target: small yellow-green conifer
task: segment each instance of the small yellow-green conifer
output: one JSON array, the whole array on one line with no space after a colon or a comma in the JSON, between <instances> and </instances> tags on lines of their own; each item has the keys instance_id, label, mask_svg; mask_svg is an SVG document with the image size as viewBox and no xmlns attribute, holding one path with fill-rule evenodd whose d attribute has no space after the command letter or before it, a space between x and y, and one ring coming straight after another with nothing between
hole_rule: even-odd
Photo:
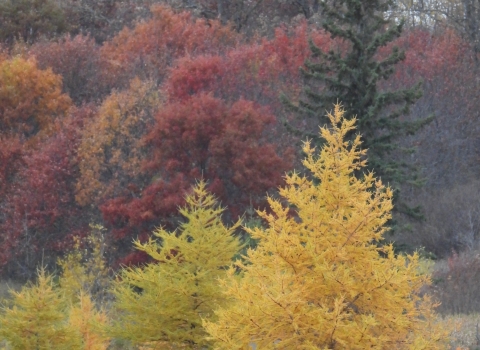
<instances>
[{"instance_id":1,"label":"small yellow-green conifer","mask_svg":"<svg viewBox=\"0 0 480 350\"><path fill-rule=\"evenodd\" d=\"M217 320L203 322L216 349L251 349L254 343L257 349L434 349L445 347L446 332L436 325L431 303L428 298L418 296L419 289L428 281L428 277L418 273L418 255L406 256L395 255L391 245L380 247L376 243L382 240L392 208L392 192L369 172L359 179L355 174L365 166L365 151L360 150L360 135L350 143L346 141L346 135L354 130L355 120L344 120L342 107L337 105L333 114L328 115L333 127L320 129L325 142L318 157L308 141L303 148L306 157L303 163L312 174L311 178L294 173L286 177L286 187L280 190L281 200L269 198L270 212L263 211L258 214L268 223L267 228L246 229L254 238L259 240L256 250L248 250L245 264L240 262L230 268L229 273L221 282L225 297L236 301L216 311ZM239 267L242 271L240 279L236 274Z\"/></svg>"},{"instance_id":2,"label":"small yellow-green conifer","mask_svg":"<svg viewBox=\"0 0 480 350\"><path fill-rule=\"evenodd\" d=\"M37 283L24 286L19 292L11 291L10 306L4 306L0 318L0 339L4 339L11 348L17 350L62 350L83 349L77 332L68 324L68 303L62 292L55 288L51 277L43 269L39 270Z\"/></svg>"},{"instance_id":3,"label":"small yellow-green conifer","mask_svg":"<svg viewBox=\"0 0 480 350\"><path fill-rule=\"evenodd\" d=\"M61 273L59 279L59 284L68 299L74 303L78 301L82 293L87 294L95 301L97 305L101 305L105 299L110 282L110 278L103 254L104 248L103 227L99 225L90 225L91 229L90 235L83 239L75 237L74 249L63 258L58 260L58 264L61 269Z\"/></svg>"},{"instance_id":4,"label":"small yellow-green conifer","mask_svg":"<svg viewBox=\"0 0 480 350\"><path fill-rule=\"evenodd\" d=\"M80 340L82 350L99 350L106 349L109 343L109 339L102 330L107 326L108 321L105 311L100 308L104 302L110 282L108 271L103 254L104 241L103 236L104 227L97 225L90 225L91 229L90 235L83 239L75 237L74 249L63 258L58 260L58 264L62 271L59 277L59 290L69 302L69 325L77 334Z\"/></svg>"},{"instance_id":5,"label":"small yellow-green conifer","mask_svg":"<svg viewBox=\"0 0 480 350\"><path fill-rule=\"evenodd\" d=\"M214 197L206 191L206 184L202 181L193 189L193 193L186 197L186 207L179 209L186 220L177 231L170 233L163 229L153 232L160 242L151 239L146 243L135 242L135 246L149 255L156 261L143 267L127 268L122 271L115 283L114 292L116 299L114 306L116 313L109 333L112 337L129 340L135 344L162 349L200 349L208 345L202 325L202 318L210 318L216 307L225 306L227 301L218 288L217 278L225 276L225 268L231 264L233 256L242 248L239 240L233 236L240 223L228 228L221 222L221 215L224 209L219 207Z\"/></svg>"},{"instance_id":6,"label":"small yellow-green conifer","mask_svg":"<svg viewBox=\"0 0 480 350\"><path fill-rule=\"evenodd\" d=\"M101 228L97 226L92 226L92 233L88 238L92 251L82 250L79 239L77 239L74 250L58 262L63 271L59 278L59 284L53 283L53 277L45 273L44 269L39 270L37 284L30 284L26 286L19 292L11 292L12 298L7 301L0 318L0 340L5 339L9 345L8 349L40 349L103 350L108 348L109 339L101 334L108 321L105 312L96 310L92 297L104 294L99 287L106 284L108 280L108 275L101 251L101 238L95 234L101 232Z\"/></svg>"},{"instance_id":7,"label":"small yellow-green conifer","mask_svg":"<svg viewBox=\"0 0 480 350\"><path fill-rule=\"evenodd\" d=\"M69 308L69 325L72 330L76 331L80 338L81 343L80 350L107 350L110 340L103 335L101 330L109 323L105 312L96 310L95 305L88 294L81 291L78 296L78 301Z\"/></svg>"}]
</instances>

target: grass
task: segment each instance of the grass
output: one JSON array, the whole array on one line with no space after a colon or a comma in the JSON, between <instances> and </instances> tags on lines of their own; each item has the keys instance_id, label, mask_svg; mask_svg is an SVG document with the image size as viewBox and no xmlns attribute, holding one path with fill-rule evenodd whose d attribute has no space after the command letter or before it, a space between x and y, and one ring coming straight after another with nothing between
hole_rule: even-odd
<instances>
[{"instance_id":1,"label":"grass","mask_svg":"<svg viewBox=\"0 0 480 350\"><path fill-rule=\"evenodd\" d=\"M457 349L480 350L480 314L476 314L466 315L449 315L443 318L445 322L451 322L456 325L454 333L452 335L452 348Z\"/></svg>"}]
</instances>

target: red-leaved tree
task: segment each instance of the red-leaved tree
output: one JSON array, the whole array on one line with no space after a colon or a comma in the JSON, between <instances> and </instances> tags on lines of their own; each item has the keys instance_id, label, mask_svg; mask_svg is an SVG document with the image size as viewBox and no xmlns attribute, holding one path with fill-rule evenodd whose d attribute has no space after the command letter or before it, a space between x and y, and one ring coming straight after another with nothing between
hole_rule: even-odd
<instances>
[{"instance_id":1,"label":"red-leaved tree","mask_svg":"<svg viewBox=\"0 0 480 350\"><path fill-rule=\"evenodd\" d=\"M101 58L100 51L100 47L96 44L94 39L87 36L79 35L72 37L68 35L57 41L41 41L36 43L28 50L28 54L35 57L40 68L45 69L49 68L55 73L62 77L63 87L63 91L67 93L77 105L85 102L100 101L109 91L109 87L105 81L99 77L106 64Z\"/></svg>"},{"instance_id":2,"label":"red-leaved tree","mask_svg":"<svg viewBox=\"0 0 480 350\"><path fill-rule=\"evenodd\" d=\"M94 114L94 108L87 106L71 111L70 115L57 125L58 132L53 136L45 140L34 149L30 149L23 155L22 164L15 176L15 181L9 189L8 194L3 205L3 219L0 227L2 234L0 238L0 266L4 266L9 273L18 276L31 277L39 263L54 263L56 254L63 252L74 241L70 238L76 234L83 234L88 232L88 225L90 218L87 211L80 208L75 201L75 185L79 175L78 166L79 160L76 153L84 125Z\"/></svg>"},{"instance_id":3,"label":"red-leaved tree","mask_svg":"<svg viewBox=\"0 0 480 350\"><path fill-rule=\"evenodd\" d=\"M101 78L117 87L126 87L131 79L137 76L143 79L147 79L159 82L166 76L168 69L178 58L186 56L194 56L207 53L216 53L233 46L240 40L240 36L229 27L221 25L220 21L196 19L188 12L176 13L168 7L156 5L151 8L152 18L148 21L139 24L132 29L126 28L111 40L104 44L101 51L102 58L107 63Z\"/></svg>"},{"instance_id":4,"label":"red-leaved tree","mask_svg":"<svg viewBox=\"0 0 480 350\"><path fill-rule=\"evenodd\" d=\"M284 109L280 99L280 93L287 93L296 97L300 92L301 79L299 70L310 53L308 41L310 38L319 46L327 50L333 42L322 30L309 29L304 21L299 25L290 29L280 28L276 30L275 35L271 40L263 39L257 43L239 45L223 53L203 55L192 57L188 56L180 59L172 69L163 86L170 100L181 100L200 92L211 93L223 100L233 102L242 97L270 107L275 115L279 116Z\"/></svg>"},{"instance_id":5,"label":"red-leaved tree","mask_svg":"<svg viewBox=\"0 0 480 350\"><path fill-rule=\"evenodd\" d=\"M196 21L196 26L201 29L194 53L185 55L185 51L175 60L172 55L167 62L159 56L152 56L152 50L158 48L153 41L147 46L149 35L128 44L136 47L135 51L128 49L124 52L133 57L149 57L151 64L146 67L173 66L161 88L161 93L166 99L149 128L150 132L142 141L144 160L143 173L137 175L136 180L121 187L126 194L104 199L101 209L104 218L111 229L121 255L131 250L130 244L132 237L146 238L154 226L174 224L177 205L182 204L184 192L189 189L196 179L203 177L209 182L209 189L217 195L228 208L228 214L231 219L241 216L248 207L255 208L263 205L266 192L277 187L285 170L290 166L290 152L287 145L291 144L291 138L275 117L284 112L280 99L280 92L299 91L300 75L298 70L309 53L308 42L310 36L321 46L329 46L332 42L322 31L308 30L305 22L291 30L279 29L272 40L262 40L256 43L239 45L227 49L218 44L208 49L202 47L205 39L203 22ZM104 178L119 177L119 170L105 163L94 167L86 166L88 171L103 167ZM100 187L97 181L90 187L87 180L83 188L90 191ZM133 262L140 257L134 254L121 261ZM177 42L170 45L184 51ZM179 32L187 29L175 26ZM120 141L111 141L110 145L116 145ZM94 128L97 135L101 128ZM112 150L109 154L121 154ZM104 130L115 130L111 127Z\"/></svg>"},{"instance_id":6,"label":"red-leaved tree","mask_svg":"<svg viewBox=\"0 0 480 350\"><path fill-rule=\"evenodd\" d=\"M264 203L266 192L280 184L283 174L291 166L289 150L278 150L274 144L265 141L266 134L272 132L275 119L266 108L260 108L257 104L242 99L234 103L230 104L207 94L198 94L180 102L173 102L162 107L156 116L154 125L144 139L145 145L150 151L150 155L144 164L144 170L149 176L146 188L137 188L125 196L120 196L104 203L101 207L104 218L113 230L114 237L119 241L120 249L129 247L133 235L144 239L158 224L168 224L169 218L183 202L184 194L196 180L203 178L208 182L210 191L216 194L227 207L230 219L238 219L250 205L256 208ZM135 253L122 262L134 262L139 256Z\"/></svg>"}]
</instances>

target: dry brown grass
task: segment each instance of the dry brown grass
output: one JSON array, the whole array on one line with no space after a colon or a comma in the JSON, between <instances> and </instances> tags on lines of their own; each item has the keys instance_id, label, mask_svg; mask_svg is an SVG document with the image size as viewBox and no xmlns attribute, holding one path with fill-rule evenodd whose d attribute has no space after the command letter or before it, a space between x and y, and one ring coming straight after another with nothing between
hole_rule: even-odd
<instances>
[{"instance_id":1,"label":"dry brown grass","mask_svg":"<svg viewBox=\"0 0 480 350\"><path fill-rule=\"evenodd\" d=\"M443 318L444 322L454 323L456 326L453 334L452 335L452 349L457 349L480 350L480 314L472 314L470 315L455 315L447 316Z\"/></svg>"}]
</instances>

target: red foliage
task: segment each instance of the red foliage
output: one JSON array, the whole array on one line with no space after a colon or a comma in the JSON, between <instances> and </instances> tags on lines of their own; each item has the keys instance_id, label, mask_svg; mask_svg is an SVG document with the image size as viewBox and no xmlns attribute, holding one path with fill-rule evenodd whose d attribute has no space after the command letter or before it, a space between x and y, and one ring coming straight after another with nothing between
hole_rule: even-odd
<instances>
[{"instance_id":1,"label":"red foliage","mask_svg":"<svg viewBox=\"0 0 480 350\"><path fill-rule=\"evenodd\" d=\"M447 29L441 33L432 34L430 31L422 29L413 29L405 33L398 39L387 47L380 50L380 55L391 50L390 46L396 46L405 51L405 59L396 67L395 72L390 81L399 86L408 86L417 82L419 78L425 81L430 81L439 75L444 74L458 68L460 63L461 64L472 59L469 54L469 45L458 34L451 30Z\"/></svg>"},{"instance_id":2,"label":"red foliage","mask_svg":"<svg viewBox=\"0 0 480 350\"><path fill-rule=\"evenodd\" d=\"M0 106L1 120L11 132L0 138L0 192L2 199L0 266L14 260L28 269L36 265L43 249L53 252L65 249L70 234L86 229L91 217L91 205L99 203L104 220L111 229L118 256L125 256L123 263L139 262L142 257L131 253L131 238L145 239L157 225L174 225L178 206L182 204L184 194L196 180L203 177L228 210L227 219L234 219L248 208L262 206L266 192L281 184L283 172L292 167L288 147L293 141L275 119L286 114L279 97L282 92L294 101L301 93L302 80L299 69L310 54L309 37L324 50L338 44L322 31L310 29L305 22L291 30L277 29L272 40L263 39L251 44L242 43L238 34L216 21L198 20L186 12L178 13L161 6L154 8L152 19L131 29L125 29L100 49L91 38L82 36L35 44L28 52L36 57L41 68L49 67L63 78L64 88L77 103L104 98L112 87L125 88L132 77L154 78L153 88L156 96L157 83L162 83L159 96L141 99L141 103L129 101L127 90L113 93L99 113L88 107L79 108L62 123L51 116L63 116L70 106L68 98L61 93L60 78L50 71L40 71L33 60L14 59L5 64L6 58L0 58L5 78L15 82L19 93L11 94L9 89L0 90L5 95ZM430 105L443 112L473 111L477 92L467 47L453 31L437 37L426 31L417 30L405 34L395 44L407 50L405 61L398 66L393 77L383 85L385 89L409 86L420 78L424 78ZM100 189L105 195L80 207L74 202L80 177L79 164L82 160L87 173L98 165L101 170L93 179L105 186ZM39 127L59 126L56 135L47 134L35 147L25 148L21 137L38 132ZM29 115L43 118L27 128L13 123ZM82 137L93 142L80 160L78 152ZM85 133L84 123L93 118L95 122ZM116 160L109 163L96 155L101 145L103 158ZM95 188L88 179L83 183L87 189ZM61 109L54 104L62 101Z\"/></svg>"},{"instance_id":3,"label":"red foliage","mask_svg":"<svg viewBox=\"0 0 480 350\"><path fill-rule=\"evenodd\" d=\"M132 236L146 237L156 225L168 224L175 216L178 205L182 204L184 191L188 190L194 181L202 177L209 182L209 189L217 195L228 208L228 214L232 219L242 215L249 206L257 207L263 205L266 192L277 187L281 182L283 172L291 167L290 151L280 143L291 144L283 129L280 133L273 113L281 113L283 109L279 96L281 91L291 93L299 90L300 80L299 68L310 53L307 40L310 36L321 47L328 47L332 42L323 32L309 31L304 23L290 32L280 28L272 40L264 40L256 44L239 46L223 53L214 47L195 50L196 56L185 54L184 48L176 44L181 53L162 89L167 95L167 104L160 109L150 132L144 140L149 151L144 170L144 186L136 184L130 194L106 201L101 208L104 219L113 229L113 235L119 240L120 250L129 251ZM130 43L140 55L156 60L162 57L150 56L158 46L147 46L139 39ZM130 254L123 262L135 261L140 257ZM125 50L125 55L134 55L134 50ZM201 34L197 45L202 45L204 38ZM175 26L175 33L183 31L182 27ZM155 65L162 64L166 67L165 61L156 61ZM208 55L200 53L210 50ZM180 15L189 18L185 13ZM205 29L202 21L201 29Z\"/></svg>"},{"instance_id":4,"label":"red foliage","mask_svg":"<svg viewBox=\"0 0 480 350\"><path fill-rule=\"evenodd\" d=\"M211 92L225 100L232 102L240 98L245 98L259 103L263 105L269 105L277 114L283 109L279 99L280 93L299 95L301 81L299 69L310 54L308 39L311 38L319 46L326 50L333 41L322 31L309 31L305 22L290 32L284 29L277 29L274 38L270 40L262 40L259 44L242 45L232 49L224 54L181 58L172 70L163 88L168 94L170 100L183 99L200 92Z\"/></svg>"},{"instance_id":5,"label":"red foliage","mask_svg":"<svg viewBox=\"0 0 480 350\"><path fill-rule=\"evenodd\" d=\"M147 236L155 226L166 223L165 219L176 213L178 205L182 204L184 194L196 180L203 178L209 182L209 190L216 194L227 207L230 218L237 218L251 205L257 207L264 203L264 198L267 191L276 187L281 183L283 173L291 167L289 152L285 151L282 159L275 146L265 141L265 132L273 132L271 126L275 120L267 110L250 101L242 100L228 104L207 94L198 94L180 102L173 102L164 106L156 116L156 122L145 139L146 146L150 148L150 156L144 168L150 179L150 184L137 196L119 198L106 202L101 209L105 220L114 227L113 232L117 239L128 238L129 243L135 234L142 238Z\"/></svg>"},{"instance_id":6,"label":"red foliage","mask_svg":"<svg viewBox=\"0 0 480 350\"><path fill-rule=\"evenodd\" d=\"M63 82L63 89L77 104L101 99L108 91L108 87L103 80L98 78L105 62L102 62L100 54L100 47L96 44L94 39L86 36L78 35L74 37L66 36L56 42L49 41L35 43L29 50L29 54L36 57L39 67L43 69L51 68L53 72L62 76Z\"/></svg>"},{"instance_id":7,"label":"red foliage","mask_svg":"<svg viewBox=\"0 0 480 350\"><path fill-rule=\"evenodd\" d=\"M147 22L138 24L134 29L125 28L115 37L110 41L105 43L102 49L102 56L108 63L103 79L112 81L118 86L126 86L129 80L136 76L158 81L162 80L167 72L167 68L171 66L176 59L186 56L195 56L201 54L222 52L225 48L234 46L239 40L239 35L229 28L214 20L208 21L201 19L194 19L189 12L176 13L172 10L163 6L152 6L152 12L153 18Z\"/></svg>"},{"instance_id":8,"label":"red foliage","mask_svg":"<svg viewBox=\"0 0 480 350\"><path fill-rule=\"evenodd\" d=\"M80 134L85 122L93 116L94 112L91 107L83 107L74 111L59 127L59 132L41 144L34 150L30 150L23 156L23 166L19 169L5 205L4 220L1 225L2 234L0 244L1 248L0 259L1 266L10 262L9 271L15 271L18 267L32 273L41 261L43 251L51 253L56 251L61 252L70 241L68 237L84 230L88 231L88 218L75 203L75 185L78 174L78 160L75 153L80 140ZM53 258L52 254L47 254L47 260Z\"/></svg>"},{"instance_id":9,"label":"red foliage","mask_svg":"<svg viewBox=\"0 0 480 350\"><path fill-rule=\"evenodd\" d=\"M399 42L399 46L407 48L406 59L399 67L394 78L396 84L407 84L414 79L423 79L425 87L429 94L439 100L448 101L447 105L441 108L448 108L453 115L459 112L458 107L466 107L471 109L466 113L470 114L476 112L471 108L477 108L476 102L478 94L477 89L476 75L471 73L475 71L475 63L468 43L452 30L446 30L440 35L433 35L425 31L416 30L406 34Z\"/></svg>"},{"instance_id":10,"label":"red foliage","mask_svg":"<svg viewBox=\"0 0 480 350\"><path fill-rule=\"evenodd\" d=\"M457 120L461 119L465 120L476 114L478 107L478 84L475 72L477 71L474 55L468 43L452 30L447 29L442 32L433 34L426 30L417 29L407 32L393 44L406 51L406 59L398 65L395 72L391 78L383 84L383 88L390 89L395 89L408 86L420 80L423 81L424 97L417 103L415 108L425 115L433 112L440 118L449 116L446 121L451 126L445 126L445 130L454 128L453 118ZM427 104L430 110L425 110Z\"/></svg>"},{"instance_id":11,"label":"red foliage","mask_svg":"<svg viewBox=\"0 0 480 350\"><path fill-rule=\"evenodd\" d=\"M145 140L152 146L152 160L146 165L149 170L162 174L162 179L171 174L181 173L192 179L202 176L213 184L218 179L222 179L226 193L231 192L230 188L238 188L239 192L236 197L237 204L231 203L235 206L240 204L243 194L263 193L278 184L281 179L281 170L284 166L272 146L263 144L261 140L266 127L275 121L274 117L265 110L260 109L252 102L241 100L229 106L220 100L208 95L200 94L178 103L173 103L164 107L157 115L157 122Z\"/></svg>"},{"instance_id":12,"label":"red foliage","mask_svg":"<svg viewBox=\"0 0 480 350\"><path fill-rule=\"evenodd\" d=\"M0 140L0 197L2 198L2 202L5 199L17 172L22 163L23 148L21 143L18 137L2 137Z\"/></svg>"},{"instance_id":13,"label":"red foliage","mask_svg":"<svg viewBox=\"0 0 480 350\"><path fill-rule=\"evenodd\" d=\"M61 78L50 70L42 70L38 68L35 60L18 57L10 59L3 57L0 61L0 141L1 148L0 155L0 188L2 212L0 219L0 229L2 233L0 237L0 267L16 256L21 239L27 239L22 244L30 250L30 242L35 234L31 230L28 220L32 219L32 226L36 223L45 224L36 216L35 205L45 211L51 198L58 194L56 184L57 178L52 178L53 183L44 194L46 199L35 204L36 195L41 191L41 183L29 183L28 179L39 181L43 181L44 177L36 171L40 168L46 166L47 162L43 159L34 160L46 156L48 137L60 128L61 124L71 107L71 101L69 97L61 92ZM42 168L46 171L50 171L49 176L56 172L56 168ZM60 149L68 149L65 145ZM28 254L28 260L33 260Z\"/></svg>"},{"instance_id":14,"label":"red foliage","mask_svg":"<svg viewBox=\"0 0 480 350\"><path fill-rule=\"evenodd\" d=\"M168 181L158 180L136 195L121 197L106 201L101 207L104 220L114 226L113 237L114 240L121 240L126 239L126 250L131 251L131 241L132 237L138 237L143 240L151 234L152 228L160 223L166 224L165 219L175 214L179 205L183 204L183 194L191 186L182 174L177 174Z\"/></svg>"}]
</instances>

